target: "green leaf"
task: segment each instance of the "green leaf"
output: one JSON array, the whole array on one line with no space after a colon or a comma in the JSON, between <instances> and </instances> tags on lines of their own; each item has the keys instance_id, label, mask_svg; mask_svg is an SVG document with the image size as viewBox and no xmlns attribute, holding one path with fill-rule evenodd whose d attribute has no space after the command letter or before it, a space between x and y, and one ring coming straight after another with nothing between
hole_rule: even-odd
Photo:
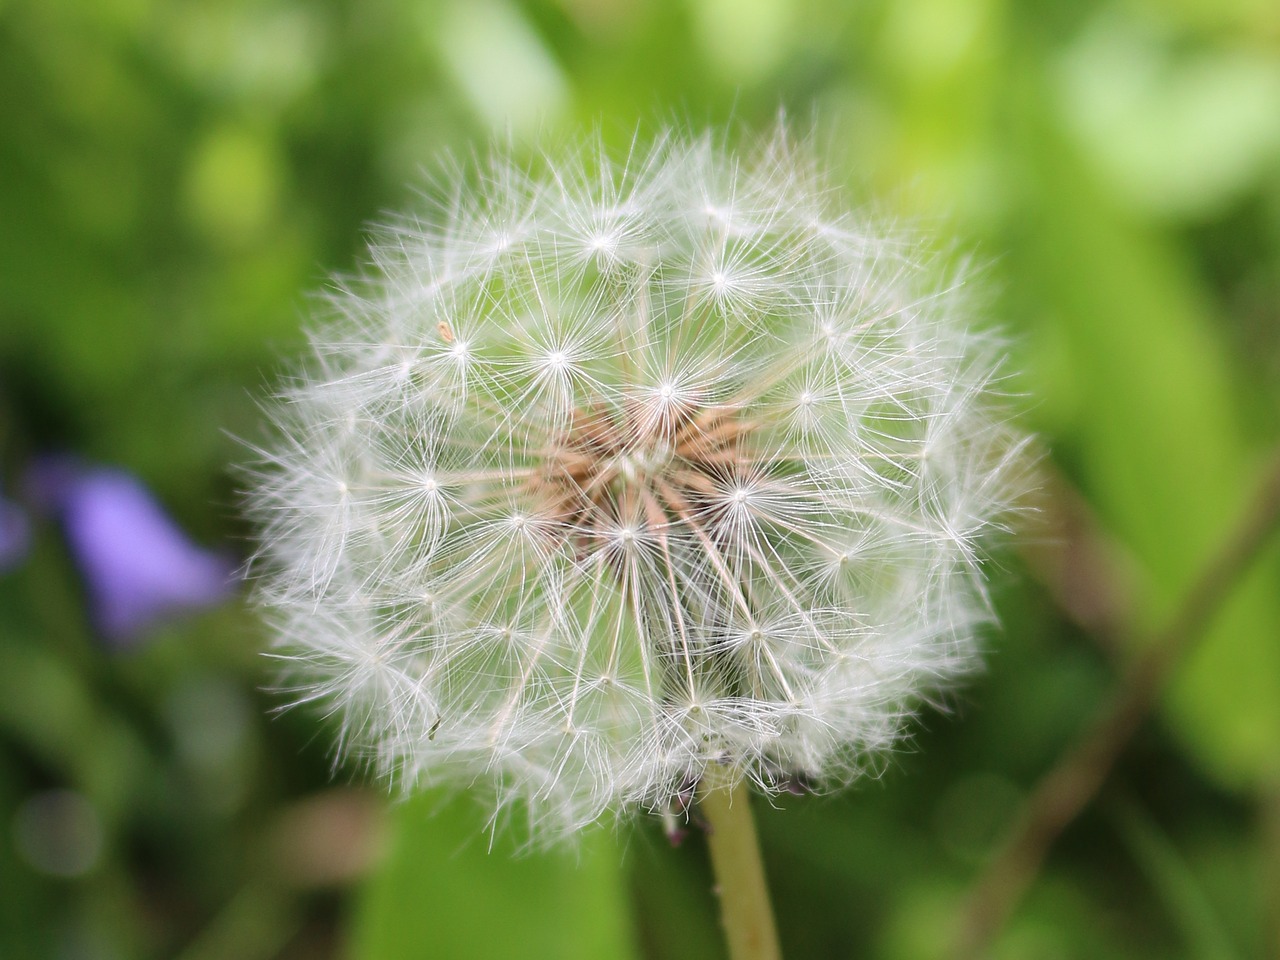
<instances>
[{"instance_id":1,"label":"green leaf","mask_svg":"<svg viewBox=\"0 0 1280 960\"><path fill-rule=\"evenodd\" d=\"M1112 811L1120 836L1166 907L1169 917L1180 930L1192 956L1198 960L1238 960L1239 955L1190 866L1148 813L1133 802L1118 802Z\"/></svg>"},{"instance_id":2,"label":"green leaf","mask_svg":"<svg viewBox=\"0 0 1280 960\"><path fill-rule=\"evenodd\" d=\"M1176 249L1162 236L1127 217L1096 183L1044 108L1042 95L1029 91L1023 101L1023 149L1037 207L1028 211L1028 234L1015 241L1014 265L1026 302L1034 305L1056 351L1054 377L1070 372L1073 420L1053 425L1075 454L1083 485L1111 530L1125 543L1146 574L1139 606L1145 627L1165 623L1236 523L1253 494L1261 457L1248 447L1228 357L1217 335L1210 299ZM1274 731L1280 728L1280 600L1274 591L1274 562L1238 584L1214 626L1180 668L1165 703L1166 716L1200 764L1222 782L1238 786L1255 785L1275 772ZM1013 75L1034 92L1041 86L1028 74Z\"/></svg>"},{"instance_id":3,"label":"green leaf","mask_svg":"<svg viewBox=\"0 0 1280 960\"><path fill-rule=\"evenodd\" d=\"M602 830L591 831L575 849L519 853L509 831L490 837L473 801L461 797L443 804L438 794L425 794L405 802L394 811L389 854L358 900L351 955L356 960L414 960L418 958L547 958L551 960L594 960L604 957L626 960L635 954L622 851L611 835Z\"/></svg>"}]
</instances>

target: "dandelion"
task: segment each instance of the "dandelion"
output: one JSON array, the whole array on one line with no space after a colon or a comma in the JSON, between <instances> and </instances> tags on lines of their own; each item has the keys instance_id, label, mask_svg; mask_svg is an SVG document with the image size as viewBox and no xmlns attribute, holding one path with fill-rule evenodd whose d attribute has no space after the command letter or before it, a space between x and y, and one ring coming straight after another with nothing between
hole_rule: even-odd
<instances>
[{"instance_id":1,"label":"dandelion","mask_svg":"<svg viewBox=\"0 0 1280 960\"><path fill-rule=\"evenodd\" d=\"M915 706L975 666L975 630L989 618L980 565L982 538L999 523L1013 490L1018 444L989 399L1002 357L999 340L974 329L962 272L946 273L917 247L856 220L803 149L782 133L743 159L708 138L671 137L616 162L600 149L521 167L501 154L479 165L422 219L402 219L375 236L368 274L331 294L309 360L272 407L278 437L265 451L250 502L262 525L260 596L274 620L289 687L338 716L344 750L408 787L438 783L486 786L498 811L523 810L537 839L556 839L618 810L679 813L700 784L749 782L763 792L845 785L900 735Z\"/></svg>"}]
</instances>

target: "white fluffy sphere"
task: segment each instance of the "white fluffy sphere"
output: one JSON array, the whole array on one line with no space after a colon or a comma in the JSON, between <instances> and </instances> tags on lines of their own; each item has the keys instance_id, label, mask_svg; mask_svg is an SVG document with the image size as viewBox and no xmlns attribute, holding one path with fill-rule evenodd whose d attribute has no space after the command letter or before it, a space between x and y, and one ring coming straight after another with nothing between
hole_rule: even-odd
<instances>
[{"instance_id":1,"label":"white fluffy sphere","mask_svg":"<svg viewBox=\"0 0 1280 960\"><path fill-rule=\"evenodd\" d=\"M974 630L987 618L978 542L1008 506L1019 446L989 400L1000 344L975 329L960 275L856 219L802 150L781 134L744 158L707 139L670 138L617 162L593 149L522 168L500 155L470 171L452 198L378 233L366 277L329 297L330 316L314 330L312 356L272 407L277 432L256 472L250 505L263 526L258 595L272 615L290 689L340 716L344 749L404 783L489 783L500 811L515 800L551 838L631 805L665 809L717 762L769 789L843 784L898 735L914 704L974 665Z\"/></svg>"}]
</instances>

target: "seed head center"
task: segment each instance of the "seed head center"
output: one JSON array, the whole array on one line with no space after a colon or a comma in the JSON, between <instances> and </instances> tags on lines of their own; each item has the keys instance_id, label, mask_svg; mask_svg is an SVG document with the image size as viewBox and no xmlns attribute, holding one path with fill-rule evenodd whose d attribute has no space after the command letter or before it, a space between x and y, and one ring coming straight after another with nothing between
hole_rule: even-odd
<instances>
[{"instance_id":1,"label":"seed head center","mask_svg":"<svg viewBox=\"0 0 1280 960\"><path fill-rule=\"evenodd\" d=\"M716 490L725 488L738 466L750 458L745 442L752 428L735 405L681 404L671 416L656 419L628 409L619 410L601 405L575 412L567 428L546 448L542 469L532 482L543 515L558 521L567 539L598 533L613 535L620 529L632 530L632 538L645 532L693 524L698 509Z\"/></svg>"}]
</instances>

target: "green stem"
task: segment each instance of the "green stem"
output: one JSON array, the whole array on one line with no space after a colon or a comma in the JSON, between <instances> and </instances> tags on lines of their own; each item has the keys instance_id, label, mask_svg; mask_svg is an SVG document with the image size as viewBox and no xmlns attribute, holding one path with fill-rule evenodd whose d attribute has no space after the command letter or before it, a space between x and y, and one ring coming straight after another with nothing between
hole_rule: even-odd
<instances>
[{"instance_id":1,"label":"green stem","mask_svg":"<svg viewBox=\"0 0 1280 960\"><path fill-rule=\"evenodd\" d=\"M716 764L709 769L699 788L698 795L702 815L706 820L709 849L721 907L721 914L731 960L782 960L747 788L740 780L736 783L728 770Z\"/></svg>"}]
</instances>

